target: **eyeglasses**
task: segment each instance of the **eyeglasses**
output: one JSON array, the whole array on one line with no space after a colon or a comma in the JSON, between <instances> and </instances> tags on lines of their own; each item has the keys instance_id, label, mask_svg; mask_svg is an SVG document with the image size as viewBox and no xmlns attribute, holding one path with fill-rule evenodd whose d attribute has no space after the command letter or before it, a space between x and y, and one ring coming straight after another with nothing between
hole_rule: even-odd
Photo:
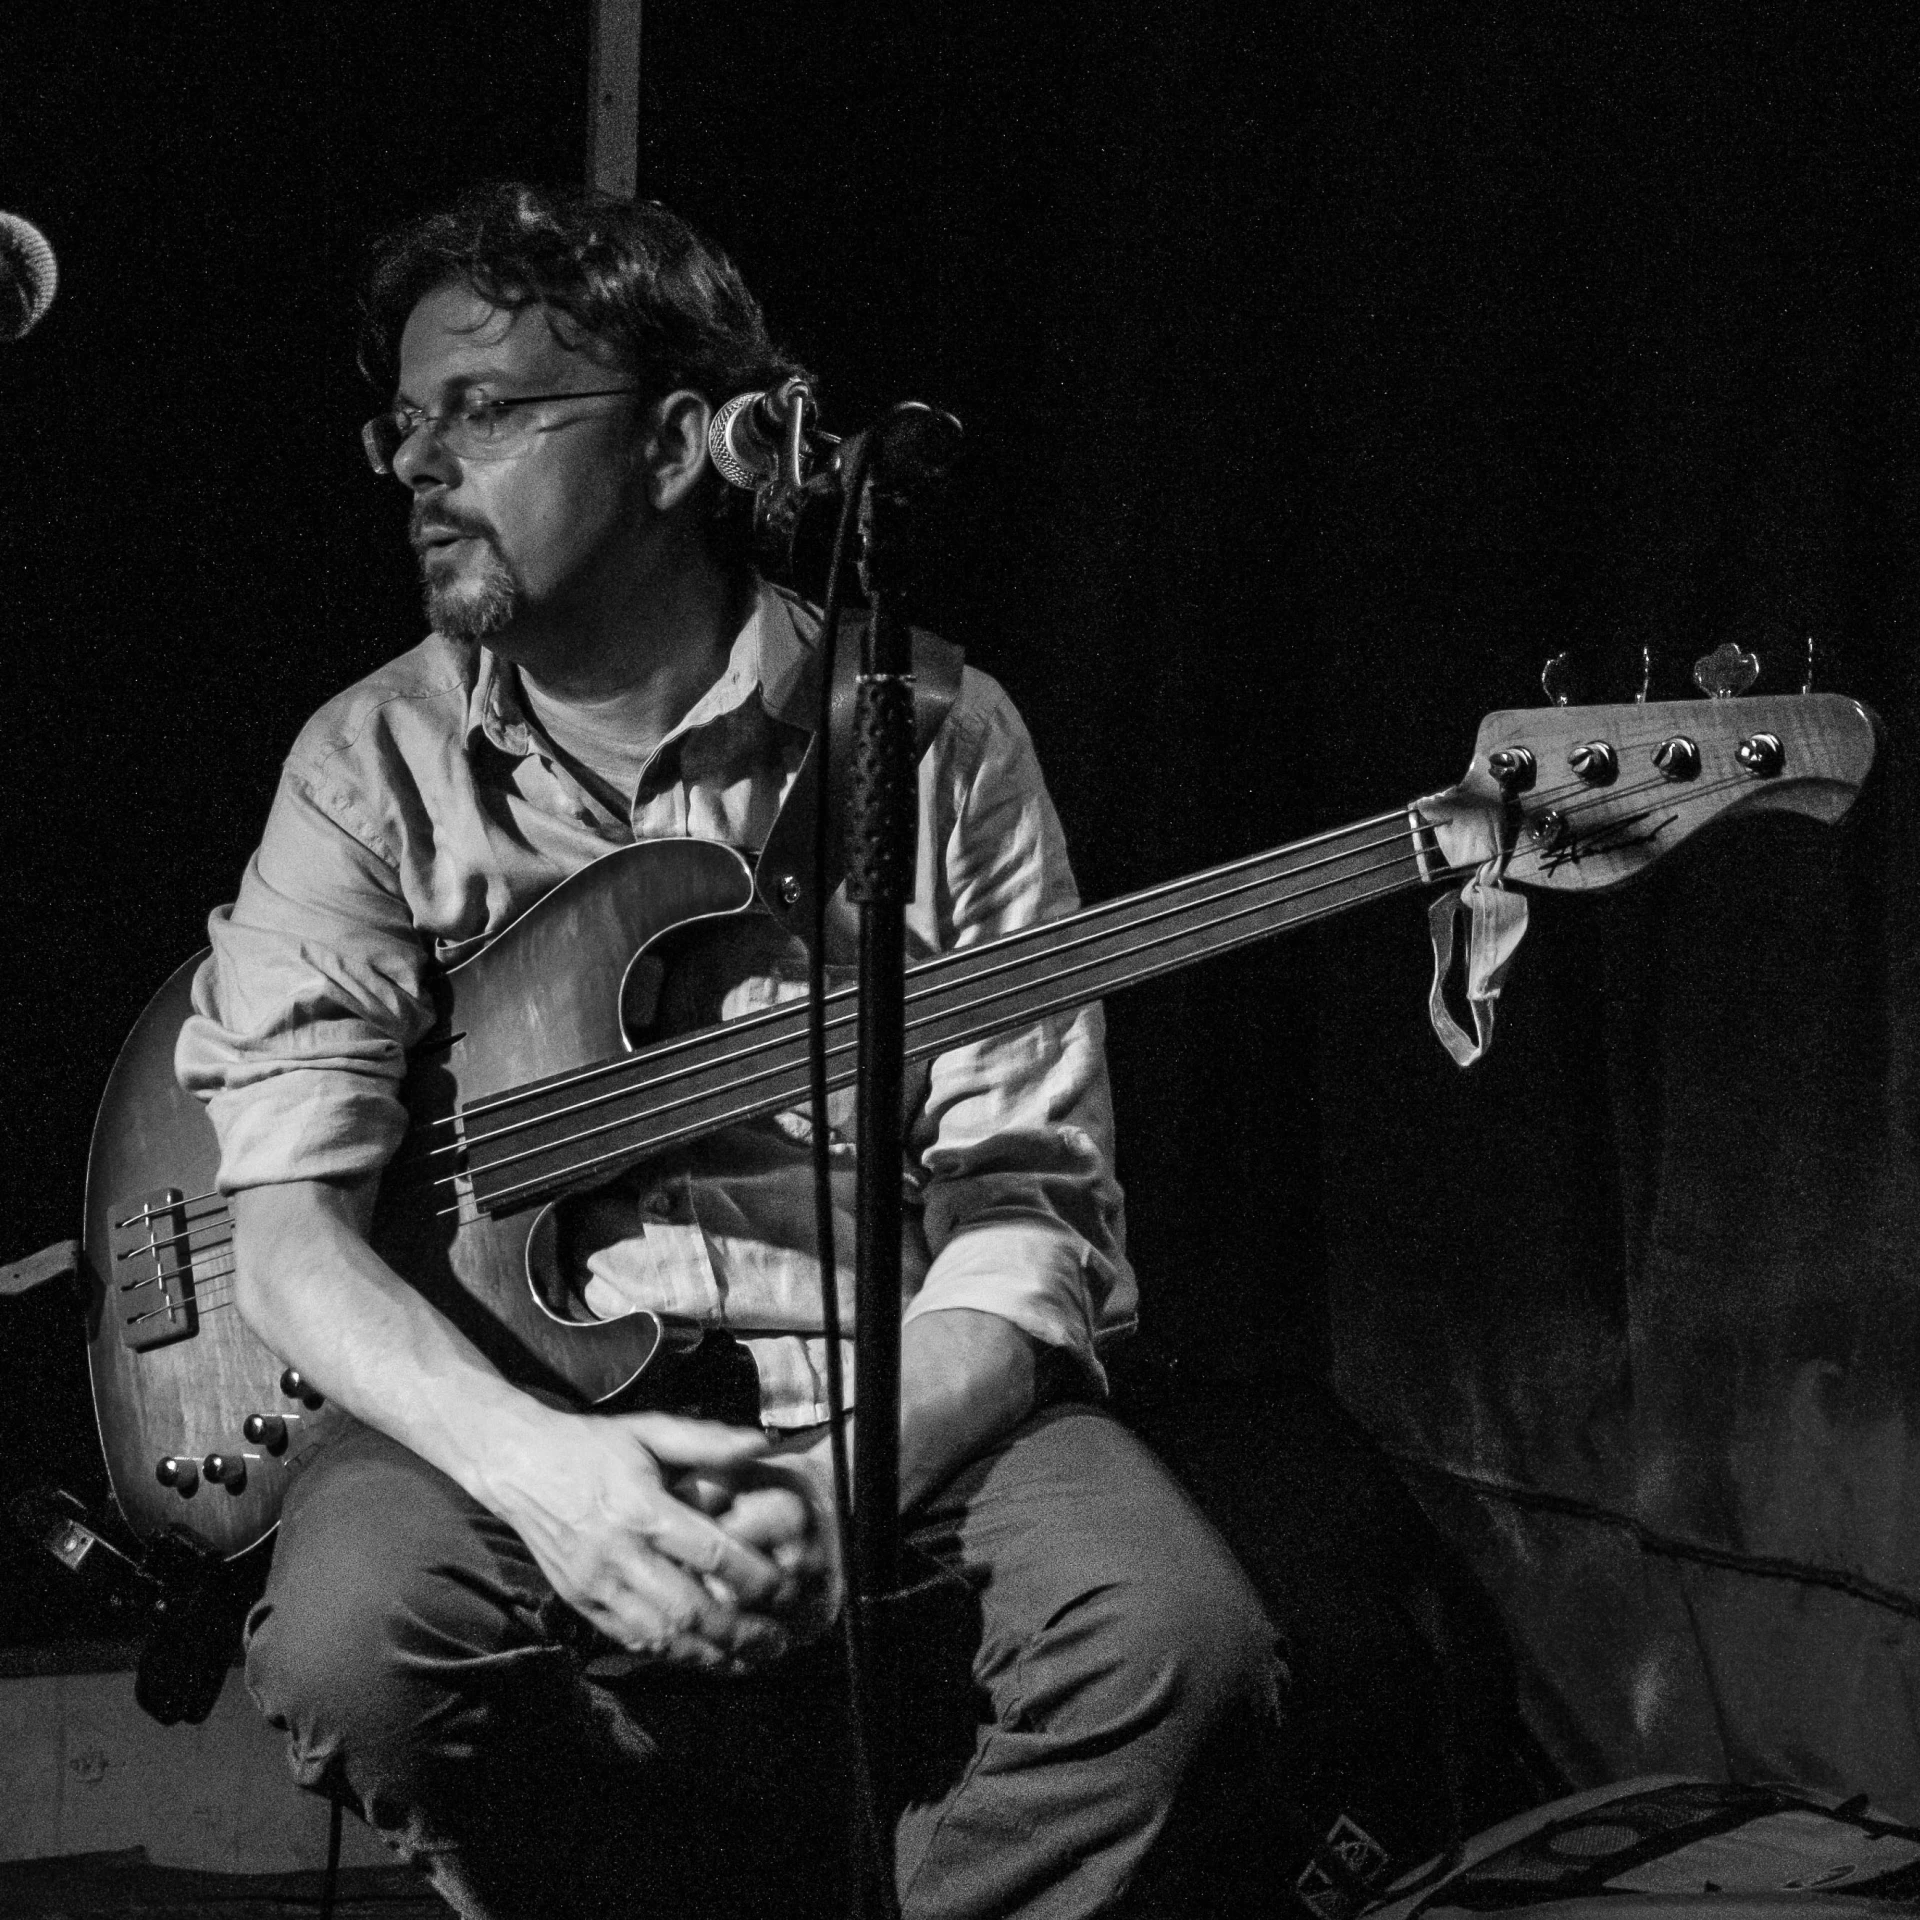
<instances>
[{"instance_id":1,"label":"eyeglasses","mask_svg":"<svg viewBox=\"0 0 1920 1920\"><path fill-rule=\"evenodd\" d=\"M393 462L406 441L423 428L431 431L446 450L459 459L483 461L505 459L521 452L535 435L565 422L543 422L526 417L524 410L541 404L634 394L639 389L624 387L576 392L496 398L469 394L438 413L417 407L399 407L371 418L361 428L361 442L373 472L384 475L393 471Z\"/></svg>"}]
</instances>

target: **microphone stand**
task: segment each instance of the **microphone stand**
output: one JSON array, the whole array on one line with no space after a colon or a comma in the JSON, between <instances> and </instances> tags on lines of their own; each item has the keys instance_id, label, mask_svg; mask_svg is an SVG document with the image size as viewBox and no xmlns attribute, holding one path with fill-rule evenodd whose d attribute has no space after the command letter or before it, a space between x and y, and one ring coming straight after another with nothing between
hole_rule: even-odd
<instances>
[{"instance_id":1,"label":"microphone stand","mask_svg":"<svg viewBox=\"0 0 1920 1920\"><path fill-rule=\"evenodd\" d=\"M893 1600L899 1589L900 1548L898 1510L904 1043L904 911L912 893L915 841L912 660L909 632L877 575L870 492L862 502L870 610L856 687L849 811L848 896L858 909L858 993L855 1358L859 1416L854 1425L854 1501L852 1602L858 1613L856 1645L866 1665L867 1734L874 1812L884 1839L899 1808L893 1735L898 1666Z\"/></svg>"},{"instance_id":2,"label":"microphone stand","mask_svg":"<svg viewBox=\"0 0 1920 1920\"><path fill-rule=\"evenodd\" d=\"M900 608L899 557L910 500L943 478L961 431L952 417L908 401L839 446L830 466L834 480L857 492L861 580L870 604L855 695L848 787L846 866L848 898L858 911L855 1371L860 1416L854 1427L852 1558L849 1585L856 1700L862 1703L873 1845L855 1847L858 1910L865 1915L893 1913L890 1831L901 1805L894 1737L900 1634L899 1410L902 1247L904 1217L905 910L913 896L916 858L917 788L912 635Z\"/></svg>"}]
</instances>

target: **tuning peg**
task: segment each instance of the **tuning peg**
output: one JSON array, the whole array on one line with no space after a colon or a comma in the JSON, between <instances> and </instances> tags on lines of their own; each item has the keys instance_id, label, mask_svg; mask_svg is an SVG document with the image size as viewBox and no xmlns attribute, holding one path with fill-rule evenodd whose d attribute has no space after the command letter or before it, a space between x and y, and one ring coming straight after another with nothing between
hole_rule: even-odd
<instances>
[{"instance_id":1,"label":"tuning peg","mask_svg":"<svg viewBox=\"0 0 1920 1920\"><path fill-rule=\"evenodd\" d=\"M1661 743L1652 752L1653 763L1667 780L1678 782L1690 781L1698 775L1701 763L1699 747L1693 740L1684 736L1674 736Z\"/></svg>"},{"instance_id":2,"label":"tuning peg","mask_svg":"<svg viewBox=\"0 0 1920 1920\"><path fill-rule=\"evenodd\" d=\"M1695 662L1693 676L1696 686L1710 698L1725 698L1745 694L1759 678L1761 664L1756 654L1741 649L1735 642L1729 641Z\"/></svg>"},{"instance_id":3,"label":"tuning peg","mask_svg":"<svg viewBox=\"0 0 1920 1920\"><path fill-rule=\"evenodd\" d=\"M1651 678L1651 651L1650 646L1643 644L1640 650L1641 660L1641 680L1639 689L1635 697L1637 703L1645 704L1649 698Z\"/></svg>"},{"instance_id":4,"label":"tuning peg","mask_svg":"<svg viewBox=\"0 0 1920 1920\"><path fill-rule=\"evenodd\" d=\"M1537 773L1535 758L1529 749L1522 747L1504 747L1491 752L1488 757L1488 771L1509 798L1526 791L1534 785Z\"/></svg>"},{"instance_id":5,"label":"tuning peg","mask_svg":"<svg viewBox=\"0 0 1920 1920\"><path fill-rule=\"evenodd\" d=\"M1806 645L1803 681L1799 691L1804 695L1812 693L1814 685L1815 637L1810 631L1806 637Z\"/></svg>"},{"instance_id":6,"label":"tuning peg","mask_svg":"<svg viewBox=\"0 0 1920 1920\"><path fill-rule=\"evenodd\" d=\"M1613 746L1598 740L1578 744L1568 750L1569 768L1582 780L1592 786L1610 785L1618 775L1618 762Z\"/></svg>"},{"instance_id":7,"label":"tuning peg","mask_svg":"<svg viewBox=\"0 0 1920 1920\"><path fill-rule=\"evenodd\" d=\"M1742 741L1736 749L1736 759L1741 766L1761 778L1773 778L1781 772L1784 764L1784 748L1779 736L1771 732L1758 732Z\"/></svg>"},{"instance_id":8,"label":"tuning peg","mask_svg":"<svg viewBox=\"0 0 1920 1920\"><path fill-rule=\"evenodd\" d=\"M1541 684L1550 701L1557 706L1565 706L1575 701L1576 692L1570 654L1563 651L1547 660L1541 674Z\"/></svg>"}]
</instances>

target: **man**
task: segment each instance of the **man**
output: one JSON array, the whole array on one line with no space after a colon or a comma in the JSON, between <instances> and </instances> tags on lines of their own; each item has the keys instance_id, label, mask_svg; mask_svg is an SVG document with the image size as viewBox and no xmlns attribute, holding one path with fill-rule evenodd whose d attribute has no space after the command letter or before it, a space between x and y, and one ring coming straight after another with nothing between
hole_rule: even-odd
<instances>
[{"instance_id":1,"label":"man","mask_svg":"<svg viewBox=\"0 0 1920 1920\"><path fill-rule=\"evenodd\" d=\"M696 835L756 848L771 829L807 746L816 616L753 575L705 447L713 408L789 373L733 268L666 212L508 187L486 190L399 236L379 259L369 305L371 359L396 378L394 411L368 424L368 454L408 489L432 636L325 707L300 735L235 905L220 911L178 1058L184 1083L209 1099L236 1223L240 1307L260 1335L351 1417L290 1488L271 1581L249 1624L248 1680L309 1788L348 1795L465 1913L509 1916L662 1909L742 1855L726 1824L761 1830L805 1799L834 1729L819 1638L837 1606L820 1314L800 1122L764 1123L653 1164L574 1208L583 1305L603 1317L642 1307L694 1317L751 1358L759 1424L568 1410L504 1377L368 1243L373 1190L404 1129L395 1088L432 1015L431 969L465 958L585 863L631 840ZM895 1864L909 1915L1080 1914L1114 1909L1133 1882L1203 1741L1235 1715L1272 1712L1273 1639L1243 1576L1154 1460L1102 1411L1101 1341L1132 1321L1097 1008L934 1061L912 1127L901 1421L902 1499L913 1547L944 1571L968 1610L960 1750L917 1753ZM1059 830L1024 733L1000 689L971 670L920 772L920 887L909 918L923 952L1002 934L1075 905ZM746 927L729 948L728 1014L790 992L792 954ZM577 1619L630 1658L589 1662Z\"/></svg>"}]
</instances>

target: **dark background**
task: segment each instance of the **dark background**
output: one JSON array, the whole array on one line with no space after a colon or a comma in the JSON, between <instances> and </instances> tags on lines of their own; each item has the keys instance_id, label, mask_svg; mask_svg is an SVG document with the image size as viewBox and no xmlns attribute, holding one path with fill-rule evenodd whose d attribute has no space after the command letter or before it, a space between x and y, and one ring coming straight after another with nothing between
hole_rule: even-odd
<instances>
[{"instance_id":1,"label":"dark background","mask_svg":"<svg viewBox=\"0 0 1920 1920\"><path fill-rule=\"evenodd\" d=\"M1099 899L1395 803L1459 776L1483 711L1537 700L1542 661L1567 650L1590 700L1631 699L1648 648L1656 698L1687 694L1692 660L1731 638L1762 655L1764 693L1815 679L1869 702L1888 725L1877 781L1840 833L1781 820L1701 840L1616 902L1537 904L1491 1061L1461 1076L1425 1031L1426 930L1410 899L1132 993L1108 1009L1147 1356L1248 1425L1228 1448L1266 1489L1311 1467L1263 1461L1257 1441L1315 1380L1333 1383L1503 1610L1531 1723L1571 1778L1688 1767L1871 1790L1912 1815L1919 1769L1901 1689L1920 1612L1912 1067L1916 346L1910 33L1813 5L1723 9L1010 6L735 8L655 3L645 13L642 182L733 251L842 428L911 393L965 418L970 460L942 521L930 619L1012 689L1037 736L1087 896ZM575 180L583 170L587 5L412 5L12 16L0 36L0 204L39 223L61 257L60 301L28 342L1 351L7 921L0 981L0 1260L76 1231L91 1110L120 1037L238 879L293 732L325 697L418 637L399 491L366 473L353 432L373 403L353 368L354 288L370 235L482 174ZM44 1294L0 1316L0 1437L15 1476L99 1491L79 1332ZM41 1640L89 1625L52 1565L0 1544L0 1639Z\"/></svg>"}]
</instances>

